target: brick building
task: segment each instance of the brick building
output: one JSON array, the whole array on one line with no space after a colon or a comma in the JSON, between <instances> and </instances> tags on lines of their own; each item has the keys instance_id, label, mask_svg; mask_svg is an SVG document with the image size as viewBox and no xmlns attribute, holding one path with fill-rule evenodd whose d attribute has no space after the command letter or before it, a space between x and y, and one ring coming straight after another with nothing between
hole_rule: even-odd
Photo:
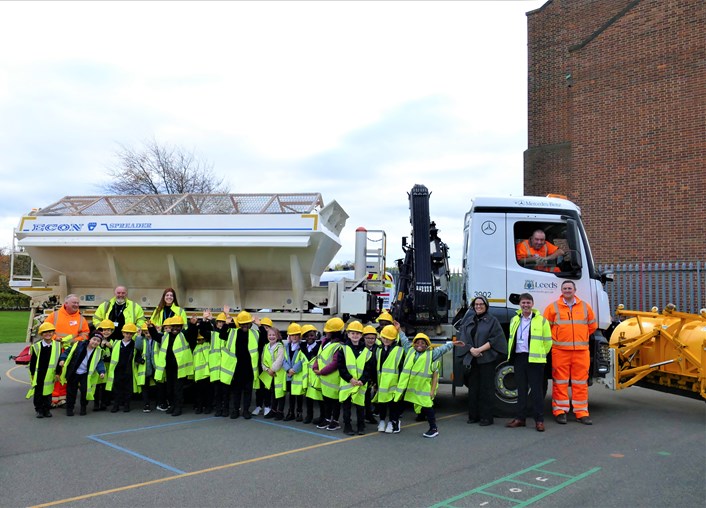
<instances>
[{"instance_id":1,"label":"brick building","mask_svg":"<svg viewBox=\"0 0 706 508\"><path fill-rule=\"evenodd\" d=\"M524 163L525 177L524 189L526 195L565 194L581 207L595 258L600 263L704 260L706 248L706 6L705 0L550 0L540 8L528 13L529 137Z\"/></svg>"}]
</instances>

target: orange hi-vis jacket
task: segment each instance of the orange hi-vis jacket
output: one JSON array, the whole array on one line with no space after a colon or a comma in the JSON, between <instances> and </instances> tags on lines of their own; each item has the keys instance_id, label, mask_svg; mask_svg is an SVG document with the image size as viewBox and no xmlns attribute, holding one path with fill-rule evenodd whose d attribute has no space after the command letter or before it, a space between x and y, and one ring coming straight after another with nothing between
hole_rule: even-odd
<instances>
[{"instance_id":1,"label":"orange hi-vis jacket","mask_svg":"<svg viewBox=\"0 0 706 508\"><path fill-rule=\"evenodd\" d=\"M44 322L55 324L55 337L62 339L71 335L74 340L84 340L88 338L89 330L89 326L87 321L78 310L75 314L69 314L66 310L64 306L48 315Z\"/></svg>"},{"instance_id":2,"label":"orange hi-vis jacket","mask_svg":"<svg viewBox=\"0 0 706 508\"><path fill-rule=\"evenodd\" d=\"M590 306L575 296L574 305L570 307L560 298L545 308L544 316L550 324L552 332L552 345L553 349L572 350L587 350L589 346L589 337L598 327L594 313Z\"/></svg>"}]
</instances>

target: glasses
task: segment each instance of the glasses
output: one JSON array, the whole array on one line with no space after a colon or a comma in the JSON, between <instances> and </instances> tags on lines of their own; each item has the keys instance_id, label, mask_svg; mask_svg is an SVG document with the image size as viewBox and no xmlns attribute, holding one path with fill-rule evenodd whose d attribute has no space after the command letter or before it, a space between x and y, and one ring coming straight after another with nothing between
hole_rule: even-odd
<instances>
[{"instance_id":1,"label":"glasses","mask_svg":"<svg viewBox=\"0 0 706 508\"><path fill-rule=\"evenodd\" d=\"M483 303L476 303L475 302L474 307L485 307L485 304Z\"/></svg>"}]
</instances>

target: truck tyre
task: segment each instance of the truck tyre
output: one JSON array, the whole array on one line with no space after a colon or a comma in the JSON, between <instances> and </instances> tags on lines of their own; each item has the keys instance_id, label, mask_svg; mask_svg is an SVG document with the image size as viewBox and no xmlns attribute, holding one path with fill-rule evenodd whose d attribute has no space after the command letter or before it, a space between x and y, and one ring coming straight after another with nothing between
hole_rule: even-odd
<instances>
[{"instance_id":1,"label":"truck tyre","mask_svg":"<svg viewBox=\"0 0 706 508\"><path fill-rule=\"evenodd\" d=\"M494 416L501 418L511 418L517 415L518 394L517 383L515 379L513 365L507 361L503 361L496 366L494 379L495 389L495 395ZM545 377L542 388L543 392L543 398L547 397L548 381ZM527 404L527 415L531 416L532 412L531 400L528 397Z\"/></svg>"}]
</instances>

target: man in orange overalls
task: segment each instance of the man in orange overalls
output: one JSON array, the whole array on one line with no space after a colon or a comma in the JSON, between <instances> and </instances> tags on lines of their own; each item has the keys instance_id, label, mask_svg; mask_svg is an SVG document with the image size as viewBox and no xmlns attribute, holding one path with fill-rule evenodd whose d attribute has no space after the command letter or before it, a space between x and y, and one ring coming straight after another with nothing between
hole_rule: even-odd
<instances>
[{"instance_id":1,"label":"man in orange overalls","mask_svg":"<svg viewBox=\"0 0 706 508\"><path fill-rule=\"evenodd\" d=\"M78 296L74 294L70 294L65 299L64 303L61 308L51 313L46 317L44 322L51 323L55 326L55 331L54 340L62 341L62 348L68 348L74 342L88 339L89 327L87 320L81 314L79 310L79 300ZM66 386L56 381L52 395L52 407L56 407L64 405L66 401Z\"/></svg>"},{"instance_id":2,"label":"man in orange overalls","mask_svg":"<svg viewBox=\"0 0 706 508\"><path fill-rule=\"evenodd\" d=\"M544 316L550 324L552 333L552 412L558 424L567 424L567 415L571 406L578 421L586 425L592 424L588 409L588 379L590 363L589 337L598 328L593 310L588 304L575 296L576 287L573 281L567 280L561 284L562 297L548 306L544 312ZM571 399L569 399L569 385L571 385Z\"/></svg>"},{"instance_id":3,"label":"man in orange overalls","mask_svg":"<svg viewBox=\"0 0 706 508\"><path fill-rule=\"evenodd\" d=\"M566 253L560 248L547 241L545 232L540 229L536 229L532 234L530 238L517 244L516 249L516 257L519 263L526 267L538 270L545 271L559 272L560 271L556 264L556 260L559 256L563 256Z\"/></svg>"}]
</instances>

